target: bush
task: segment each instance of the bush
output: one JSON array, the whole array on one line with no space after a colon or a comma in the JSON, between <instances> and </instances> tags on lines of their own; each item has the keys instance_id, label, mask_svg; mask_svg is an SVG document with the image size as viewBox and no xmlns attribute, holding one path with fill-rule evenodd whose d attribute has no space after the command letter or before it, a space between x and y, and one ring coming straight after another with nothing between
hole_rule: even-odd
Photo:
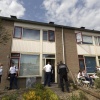
<instances>
[{"instance_id":1,"label":"bush","mask_svg":"<svg viewBox=\"0 0 100 100\"><path fill-rule=\"evenodd\" d=\"M3 96L1 100L17 100L18 95L16 94L10 94L12 95L7 95Z\"/></svg>"},{"instance_id":2,"label":"bush","mask_svg":"<svg viewBox=\"0 0 100 100\"><path fill-rule=\"evenodd\" d=\"M95 87L99 89L100 89L100 72L98 72L97 75L99 78L95 79Z\"/></svg>"},{"instance_id":3,"label":"bush","mask_svg":"<svg viewBox=\"0 0 100 100\"><path fill-rule=\"evenodd\" d=\"M79 92L79 95L76 95L72 93L72 96L70 96L66 99L69 100L88 100L88 98L86 96L83 92Z\"/></svg>"},{"instance_id":4,"label":"bush","mask_svg":"<svg viewBox=\"0 0 100 100\"><path fill-rule=\"evenodd\" d=\"M58 96L52 91L48 88L44 88L44 86L40 84L36 84L35 87L35 89L31 89L25 93L23 95L24 100L59 100Z\"/></svg>"},{"instance_id":5,"label":"bush","mask_svg":"<svg viewBox=\"0 0 100 100\"><path fill-rule=\"evenodd\" d=\"M99 89L100 89L100 78L99 78L95 80L95 87Z\"/></svg>"}]
</instances>

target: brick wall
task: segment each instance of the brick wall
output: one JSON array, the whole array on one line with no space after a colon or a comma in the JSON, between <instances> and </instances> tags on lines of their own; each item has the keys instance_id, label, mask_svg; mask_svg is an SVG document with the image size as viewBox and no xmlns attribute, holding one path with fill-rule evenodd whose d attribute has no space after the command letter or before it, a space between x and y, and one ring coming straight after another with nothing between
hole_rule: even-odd
<instances>
[{"instance_id":1,"label":"brick wall","mask_svg":"<svg viewBox=\"0 0 100 100\"><path fill-rule=\"evenodd\" d=\"M65 62L67 65L71 73L69 73L69 74L72 79L72 76L73 75L74 78L75 74L76 73L77 73L79 69L79 65L77 53L76 40L74 30L68 29L63 29L64 35L64 49L65 53L64 51L65 58ZM57 28L55 29L56 39L56 61L58 62L62 60L63 62L63 53L62 38L62 29L61 28ZM72 73L72 75L70 74Z\"/></svg>"},{"instance_id":2,"label":"brick wall","mask_svg":"<svg viewBox=\"0 0 100 100\"><path fill-rule=\"evenodd\" d=\"M9 86L8 83L9 85L9 81L7 79L7 74L9 67L8 68L9 64L9 56L11 52L11 42L12 38L11 40L12 36L14 23L10 21L4 21L3 19L2 24L5 28L7 32L7 33L11 35L9 40L6 45L0 44L0 62L3 63L4 66L3 69L2 82L1 80L0 88L4 89L6 87L4 86Z\"/></svg>"},{"instance_id":3,"label":"brick wall","mask_svg":"<svg viewBox=\"0 0 100 100\"><path fill-rule=\"evenodd\" d=\"M60 28L56 28L55 31L55 33L56 37L55 35L56 41L56 61L59 62L63 60L63 55L62 51L63 53L62 42L62 30Z\"/></svg>"},{"instance_id":4,"label":"brick wall","mask_svg":"<svg viewBox=\"0 0 100 100\"><path fill-rule=\"evenodd\" d=\"M72 30L64 29L64 36L65 50L65 56L66 62L68 66L68 67L74 76L75 76L75 73L77 73L79 69L79 63L78 59L77 50L76 41L75 34L74 30Z\"/></svg>"}]
</instances>

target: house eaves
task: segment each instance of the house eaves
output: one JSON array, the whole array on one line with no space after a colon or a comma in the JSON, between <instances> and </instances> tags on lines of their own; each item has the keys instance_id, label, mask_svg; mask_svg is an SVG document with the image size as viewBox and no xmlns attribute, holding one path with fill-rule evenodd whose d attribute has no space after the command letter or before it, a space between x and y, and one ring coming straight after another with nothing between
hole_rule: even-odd
<instances>
[{"instance_id":1,"label":"house eaves","mask_svg":"<svg viewBox=\"0 0 100 100\"><path fill-rule=\"evenodd\" d=\"M93 30L82 28L73 27L61 25L53 24L41 22L32 21L28 20L20 19L7 17L0 16L0 19L5 20L16 22L26 23L39 25L46 26L56 27L61 28L69 29L74 30L87 32L98 33L100 33L100 31L96 30L93 29Z\"/></svg>"}]
</instances>

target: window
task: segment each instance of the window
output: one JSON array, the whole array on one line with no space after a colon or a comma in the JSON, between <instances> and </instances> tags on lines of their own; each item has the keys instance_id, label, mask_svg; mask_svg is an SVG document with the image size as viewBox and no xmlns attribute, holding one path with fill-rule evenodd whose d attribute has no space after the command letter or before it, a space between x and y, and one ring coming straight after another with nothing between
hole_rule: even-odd
<instances>
[{"instance_id":1,"label":"window","mask_svg":"<svg viewBox=\"0 0 100 100\"><path fill-rule=\"evenodd\" d=\"M84 61L84 59L83 55L78 55L79 61L79 66L80 68L78 69L83 70L85 69Z\"/></svg>"},{"instance_id":2,"label":"window","mask_svg":"<svg viewBox=\"0 0 100 100\"><path fill-rule=\"evenodd\" d=\"M98 56L99 65L100 67L100 56Z\"/></svg>"},{"instance_id":3,"label":"window","mask_svg":"<svg viewBox=\"0 0 100 100\"><path fill-rule=\"evenodd\" d=\"M40 30L27 29L24 28L23 31L23 39L36 40L40 40Z\"/></svg>"},{"instance_id":4,"label":"window","mask_svg":"<svg viewBox=\"0 0 100 100\"><path fill-rule=\"evenodd\" d=\"M55 58L55 55L51 54L43 54L43 58Z\"/></svg>"},{"instance_id":5,"label":"window","mask_svg":"<svg viewBox=\"0 0 100 100\"><path fill-rule=\"evenodd\" d=\"M17 38L22 39L20 38L31 40L40 40L40 30L31 29L27 29L15 26L14 32L14 36L12 37Z\"/></svg>"},{"instance_id":6,"label":"window","mask_svg":"<svg viewBox=\"0 0 100 100\"><path fill-rule=\"evenodd\" d=\"M15 27L14 32L14 38L21 38L22 32L22 28L20 27Z\"/></svg>"},{"instance_id":7,"label":"window","mask_svg":"<svg viewBox=\"0 0 100 100\"><path fill-rule=\"evenodd\" d=\"M55 41L55 36L54 31L50 30L48 31L43 31L43 40L48 41Z\"/></svg>"},{"instance_id":8,"label":"window","mask_svg":"<svg viewBox=\"0 0 100 100\"><path fill-rule=\"evenodd\" d=\"M83 42L81 43L86 44L93 44L92 37L93 36L87 36L83 35Z\"/></svg>"},{"instance_id":9,"label":"window","mask_svg":"<svg viewBox=\"0 0 100 100\"><path fill-rule=\"evenodd\" d=\"M94 37L95 45L100 45L100 37L95 37L97 36Z\"/></svg>"},{"instance_id":10,"label":"window","mask_svg":"<svg viewBox=\"0 0 100 100\"><path fill-rule=\"evenodd\" d=\"M48 38L48 32L47 31L43 31L43 40L46 40L47 42Z\"/></svg>"},{"instance_id":11,"label":"window","mask_svg":"<svg viewBox=\"0 0 100 100\"><path fill-rule=\"evenodd\" d=\"M14 62L15 66L19 68L19 63L20 57L20 53L11 53L11 62L9 63ZM10 65L11 65L11 64L10 63Z\"/></svg>"},{"instance_id":12,"label":"window","mask_svg":"<svg viewBox=\"0 0 100 100\"><path fill-rule=\"evenodd\" d=\"M79 45L82 41L82 34L83 33L79 32L77 33L76 34L76 41Z\"/></svg>"},{"instance_id":13,"label":"window","mask_svg":"<svg viewBox=\"0 0 100 100\"><path fill-rule=\"evenodd\" d=\"M54 31L49 30L48 32L49 36L48 37L49 41L55 41L55 36Z\"/></svg>"},{"instance_id":14,"label":"window","mask_svg":"<svg viewBox=\"0 0 100 100\"><path fill-rule=\"evenodd\" d=\"M20 66L20 76L25 76L34 75L38 75L40 74L39 71L40 66L39 68L40 64L40 59L39 55L33 55L23 54L21 55Z\"/></svg>"},{"instance_id":15,"label":"window","mask_svg":"<svg viewBox=\"0 0 100 100\"><path fill-rule=\"evenodd\" d=\"M86 69L88 73L95 73L96 69L96 61L95 57L85 57Z\"/></svg>"}]
</instances>

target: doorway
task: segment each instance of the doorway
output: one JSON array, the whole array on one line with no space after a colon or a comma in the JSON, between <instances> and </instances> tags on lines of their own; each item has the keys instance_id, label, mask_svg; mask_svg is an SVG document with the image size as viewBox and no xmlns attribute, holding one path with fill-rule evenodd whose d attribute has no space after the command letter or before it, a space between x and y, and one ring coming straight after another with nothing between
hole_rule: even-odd
<instances>
[{"instance_id":1,"label":"doorway","mask_svg":"<svg viewBox=\"0 0 100 100\"><path fill-rule=\"evenodd\" d=\"M43 68L49 61L52 67L51 74L51 83L54 83L55 81L55 59L51 58L47 58L43 59ZM45 72L43 70L42 75L42 83L44 83Z\"/></svg>"}]
</instances>

